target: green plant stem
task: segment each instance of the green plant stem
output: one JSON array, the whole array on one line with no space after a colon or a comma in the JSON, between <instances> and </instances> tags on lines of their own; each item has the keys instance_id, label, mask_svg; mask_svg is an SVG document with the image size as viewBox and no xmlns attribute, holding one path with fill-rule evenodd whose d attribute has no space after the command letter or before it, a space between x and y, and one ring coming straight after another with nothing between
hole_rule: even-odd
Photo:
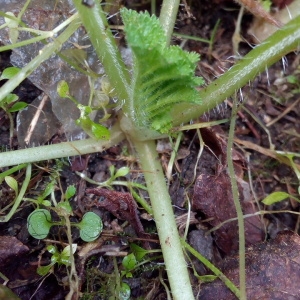
<instances>
[{"instance_id":1,"label":"green plant stem","mask_svg":"<svg viewBox=\"0 0 300 300\"><path fill-rule=\"evenodd\" d=\"M218 276L220 280L222 280L225 285L239 298L240 298L240 293L239 289L235 286L233 282L228 279L224 274L209 261L202 255L192 247L185 241L182 238L181 241L182 244L185 248L187 250L198 259L209 269L217 276Z\"/></svg>"},{"instance_id":2,"label":"green plant stem","mask_svg":"<svg viewBox=\"0 0 300 300\"><path fill-rule=\"evenodd\" d=\"M154 141L141 142L137 141L133 141L136 150L139 156L141 166L144 171L144 174L150 198L157 229L165 263L173 298L179 300L186 299L190 300L194 299L186 264L183 253L173 211L170 196L166 184L164 175L156 149L156 145Z\"/></svg>"},{"instance_id":3,"label":"green plant stem","mask_svg":"<svg viewBox=\"0 0 300 300\"><path fill-rule=\"evenodd\" d=\"M239 61L229 70L221 76L199 92L204 102L200 105L187 105L186 103L175 107L173 113L174 125L178 125L182 123L190 122L190 120L195 119L202 115L223 102L228 97L229 97L252 80L258 73L263 72L271 65L280 60L283 56L292 51L296 50L300 43L300 16L298 16L276 32L265 41L251 51Z\"/></svg>"},{"instance_id":4,"label":"green plant stem","mask_svg":"<svg viewBox=\"0 0 300 300\"><path fill-rule=\"evenodd\" d=\"M179 0L164 0L161 8L160 17L160 22L165 32L166 36L166 45L168 46L170 43L173 32L174 26L176 19L180 2Z\"/></svg>"},{"instance_id":5,"label":"green plant stem","mask_svg":"<svg viewBox=\"0 0 300 300\"><path fill-rule=\"evenodd\" d=\"M62 33L56 38L55 38L53 42L46 45L34 59L24 67L12 78L5 83L0 89L0 103L10 93L26 78L37 68L46 60L50 58L54 53L60 49L63 43L67 41L70 37L76 30L79 27L80 23L76 18L66 29L63 33Z\"/></svg>"},{"instance_id":6,"label":"green plant stem","mask_svg":"<svg viewBox=\"0 0 300 300\"><path fill-rule=\"evenodd\" d=\"M124 112L129 114L132 110L130 100L130 90L129 83L130 81L129 74L122 60L114 38L109 27L106 16L101 7L100 3L98 2L91 8L82 4L82 0L72 0L78 12L91 41L98 56L105 69L105 72L109 79L112 86L115 87L115 91L118 97L120 104L126 99L123 108Z\"/></svg>"},{"instance_id":7,"label":"green plant stem","mask_svg":"<svg viewBox=\"0 0 300 300\"><path fill-rule=\"evenodd\" d=\"M1 183L3 179L7 176L8 176L13 173L22 169L26 167L27 165L28 164L24 163L20 165L18 165L12 168L1 173L0 174L0 183Z\"/></svg>"},{"instance_id":8,"label":"green plant stem","mask_svg":"<svg viewBox=\"0 0 300 300\"><path fill-rule=\"evenodd\" d=\"M228 171L230 179L232 191L233 199L235 207L237 213L238 223L239 249L239 273L240 295L240 300L247 300L246 291L246 273L245 250L245 231L243 213L239 198L239 194L238 189L234 168L232 156L232 152L234 136L234 131L237 114L236 98L233 105L231 118L230 127L228 138L227 151L227 157Z\"/></svg>"},{"instance_id":9,"label":"green plant stem","mask_svg":"<svg viewBox=\"0 0 300 300\"><path fill-rule=\"evenodd\" d=\"M111 137L109 141L98 140L91 139L69 142L44 146L0 153L0 167L5 167L15 165L22 163L34 162L65 157L72 156L81 155L91 153L101 152L110 147L120 142L124 139L124 135L118 128L118 126L114 126L111 131Z\"/></svg>"},{"instance_id":10,"label":"green plant stem","mask_svg":"<svg viewBox=\"0 0 300 300\"><path fill-rule=\"evenodd\" d=\"M9 212L6 216L0 217L0 222L8 222L18 208L23 198L29 184L31 177L31 171L32 169L31 164L28 164L26 168L26 172L24 182L23 180L22 186L19 193L16 198L13 206Z\"/></svg>"}]
</instances>

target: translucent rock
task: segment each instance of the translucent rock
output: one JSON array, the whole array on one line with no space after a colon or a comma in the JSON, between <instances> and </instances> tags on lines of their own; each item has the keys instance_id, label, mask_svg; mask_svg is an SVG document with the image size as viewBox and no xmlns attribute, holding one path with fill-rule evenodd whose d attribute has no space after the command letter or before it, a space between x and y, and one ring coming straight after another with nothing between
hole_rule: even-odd
<instances>
[{"instance_id":1,"label":"translucent rock","mask_svg":"<svg viewBox=\"0 0 300 300\"><path fill-rule=\"evenodd\" d=\"M76 126L74 121L79 117L79 112L75 104L67 99L63 99L59 97L56 90L57 84L60 80L66 80L69 84L71 93L81 104L87 104L90 93L90 89L87 76L76 70L64 61L58 55L53 55L50 59L45 62L28 77L35 85L46 93L51 98L53 112L63 125L63 129L69 139L78 139L85 136L80 128ZM32 0L29 6L23 16L22 21L26 23L29 27L41 30L51 30L63 21L72 15L72 6L71 1L61 0L62 1L42 0ZM11 58L11 63L16 66L21 68L31 61L45 45L40 42L19 48L14 49ZM89 40L87 39L85 30L81 27L77 31L62 48L62 53L69 49L77 49L74 45L89 46ZM98 74L104 74L103 69L96 55L91 47L81 50L86 52L87 61L91 69ZM10 11L17 15L24 4L25 0L21 1L1 1L0 6L0 10L6 12ZM9 44L8 30L0 30L0 41L4 44ZM33 37L28 33L21 32L19 36L19 40L25 40ZM0 25L4 22L3 18L0 18ZM18 126L21 128L22 124Z\"/></svg>"},{"instance_id":2,"label":"translucent rock","mask_svg":"<svg viewBox=\"0 0 300 300\"><path fill-rule=\"evenodd\" d=\"M51 138L57 131L60 126L60 124L58 120L53 113L51 107L51 102L48 96L43 94L36 99L26 108L19 113L17 117L17 135L19 146L22 148L30 146L37 146L48 142Z\"/></svg>"},{"instance_id":3,"label":"translucent rock","mask_svg":"<svg viewBox=\"0 0 300 300\"><path fill-rule=\"evenodd\" d=\"M28 77L32 82L35 85L50 97L54 114L62 124L62 128L68 139L83 139L86 135L80 128L75 125L75 121L79 116L79 111L76 106L71 100L60 98L57 93L57 83L64 79L69 85L71 95L75 98L82 104L87 104L90 96L90 87L87 75L76 70L57 55L53 55L50 59L45 62ZM71 0L32 0L26 11L22 17L22 21L30 28L46 31L53 29L60 24L74 13L73 5ZM60 54L67 55L72 51L83 51L83 55L90 69L97 74L104 75L104 70L96 55L83 27L80 27L66 43L62 47ZM11 63L16 66L21 68L27 64L38 55L40 50L44 47L43 43L39 42L19 48L13 50L11 57ZM0 10L6 12L12 12L17 16L27 0L0 0ZM122 48L121 53L124 60L127 65L132 65L132 60L131 51L126 48ZM6 45L10 44L8 32L7 28L0 31L0 42ZM26 32L20 32L19 37L19 41L28 39L34 37ZM100 88L101 82L101 76L95 80L94 88ZM23 126L24 118L20 116L18 127L20 131ZM43 144L42 140L38 141L33 137L35 143ZM0 25L4 23L4 19L0 17ZM72 60L72 58L69 54L68 58ZM80 66L84 68L84 63Z\"/></svg>"}]
</instances>

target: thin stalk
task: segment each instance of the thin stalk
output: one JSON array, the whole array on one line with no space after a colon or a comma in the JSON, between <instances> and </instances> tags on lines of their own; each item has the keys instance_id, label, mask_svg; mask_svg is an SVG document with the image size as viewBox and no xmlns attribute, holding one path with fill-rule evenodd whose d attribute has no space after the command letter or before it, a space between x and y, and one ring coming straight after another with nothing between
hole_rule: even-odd
<instances>
[{"instance_id":1,"label":"thin stalk","mask_svg":"<svg viewBox=\"0 0 300 300\"><path fill-rule=\"evenodd\" d=\"M111 131L111 137L109 141L89 139L83 140L50 145L44 146L0 153L0 167L5 167L15 165L22 163L36 162L46 160L66 157L71 156L81 155L91 153L101 152L121 142L124 138L124 134L115 126Z\"/></svg>"},{"instance_id":2,"label":"thin stalk","mask_svg":"<svg viewBox=\"0 0 300 300\"><path fill-rule=\"evenodd\" d=\"M192 247L185 241L182 238L181 241L182 244L185 248L188 251L193 255L202 263L209 269L217 276L218 276L220 280L222 280L225 285L239 298L240 298L240 292L239 290L230 279L226 277L223 273L201 254Z\"/></svg>"},{"instance_id":3,"label":"thin stalk","mask_svg":"<svg viewBox=\"0 0 300 300\"><path fill-rule=\"evenodd\" d=\"M235 100L232 110L232 113L228 138L227 151L227 155L228 171L230 179L233 197L235 208L237 213L238 225L239 247L239 273L240 295L240 300L247 300L246 291L246 273L245 250L245 231L243 213L239 198L238 186L237 185L232 157L232 149L233 145L235 124L237 115L237 105Z\"/></svg>"},{"instance_id":4,"label":"thin stalk","mask_svg":"<svg viewBox=\"0 0 300 300\"><path fill-rule=\"evenodd\" d=\"M28 187L31 177L31 172L32 168L31 164L28 164L26 168L25 178L22 184L22 186L19 193L16 198L13 206L7 215L5 216L0 217L0 222L8 222L10 219L14 214L20 205L26 191Z\"/></svg>"},{"instance_id":5,"label":"thin stalk","mask_svg":"<svg viewBox=\"0 0 300 300\"><path fill-rule=\"evenodd\" d=\"M166 45L169 45L170 43L174 28L174 26L176 19L180 2L180 0L164 0L162 6L160 14L160 22L165 32L166 36Z\"/></svg>"},{"instance_id":6,"label":"thin stalk","mask_svg":"<svg viewBox=\"0 0 300 300\"><path fill-rule=\"evenodd\" d=\"M183 252L175 220L170 197L166 184L164 175L158 156L156 149L156 145L154 141L141 142L137 141L133 141L139 156L141 166L144 171L144 174L147 185L154 216L165 263L172 294L174 299L181 300L185 299L190 300L194 299L186 263Z\"/></svg>"},{"instance_id":7,"label":"thin stalk","mask_svg":"<svg viewBox=\"0 0 300 300\"><path fill-rule=\"evenodd\" d=\"M263 72L271 65L273 64L290 52L295 51L300 44L300 16L298 16L263 42L263 43L256 47L240 60L229 70L221 76L199 92L203 101L201 105L188 105L185 103L174 108L174 112L173 117L175 125L188 122L193 119L197 118L222 103L226 98L231 96L238 90L253 80L258 73Z\"/></svg>"},{"instance_id":8,"label":"thin stalk","mask_svg":"<svg viewBox=\"0 0 300 300\"><path fill-rule=\"evenodd\" d=\"M97 54L103 66L112 86L114 86L120 103L121 104L126 100L122 108L125 113L130 114L132 111L132 104L130 100L130 92L129 81L130 83L129 73L126 68L122 59L114 38L112 34L104 12L98 0L93 7L88 7L82 4L82 0L73 0L74 5L76 8Z\"/></svg>"}]
</instances>

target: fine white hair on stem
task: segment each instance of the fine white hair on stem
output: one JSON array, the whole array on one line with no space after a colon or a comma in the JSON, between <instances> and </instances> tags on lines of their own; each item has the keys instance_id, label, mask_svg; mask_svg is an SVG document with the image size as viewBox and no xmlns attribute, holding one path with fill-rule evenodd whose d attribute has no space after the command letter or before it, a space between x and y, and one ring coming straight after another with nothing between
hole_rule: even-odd
<instances>
[{"instance_id":1,"label":"fine white hair on stem","mask_svg":"<svg viewBox=\"0 0 300 300\"><path fill-rule=\"evenodd\" d=\"M240 97L240 101L243 102L244 100L244 98L243 93L241 88L239 89Z\"/></svg>"},{"instance_id":2,"label":"fine white hair on stem","mask_svg":"<svg viewBox=\"0 0 300 300\"><path fill-rule=\"evenodd\" d=\"M270 85L269 74L268 69L266 66L265 70L267 77L267 81L269 87Z\"/></svg>"},{"instance_id":3,"label":"fine white hair on stem","mask_svg":"<svg viewBox=\"0 0 300 300\"><path fill-rule=\"evenodd\" d=\"M283 72L285 73L286 72L286 68L288 65L288 61L286 57L284 56L280 59L282 60Z\"/></svg>"}]
</instances>

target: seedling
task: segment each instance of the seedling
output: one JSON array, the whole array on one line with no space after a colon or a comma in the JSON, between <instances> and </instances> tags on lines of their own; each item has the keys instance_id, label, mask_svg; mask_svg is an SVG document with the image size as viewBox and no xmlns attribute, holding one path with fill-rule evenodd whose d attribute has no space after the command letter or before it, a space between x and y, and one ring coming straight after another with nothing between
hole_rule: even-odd
<instances>
[{"instance_id":1,"label":"seedling","mask_svg":"<svg viewBox=\"0 0 300 300\"><path fill-rule=\"evenodd\" d=\"M71 262L70 257L71 253L71 249L70 245L66 246L63 250L62 252L59 252L56 246L52 245L48 245L50 246L47 246L47 250L52 254L51 258L51 262L49 265L43 266L39 266L37 269L37 273L42 276L44 276L48 274L53 268L55 264L62 265L64 265L68 267L71 266ZM77 244L72 244L72 251L73 255L75 253L77 248Z\"/></svg>"},{"instance_id":2,"label":"seedling","mask_svg":"<svg viewBox=\"0 0 300 300\"><path fill-rule=\"evenodd\" d=\"M0 108L2 108L6 113L10 121L10 138L12 139L13 135L14 123L11 113L20 111L21 110L27 107L27 103L21 101L17 102L18 98L17 94L9 93L3 100L0 104ZM20 70L19 68L14 67L10 67L5 69L4 70L0 77L0 81L2 80L6 80L10 79L16 75Z\"/></svg>"},{"instance_id":3,"label":"seedling","mask_svg":"<svg viewBox=\"0 0 300 300\"><path fill-rule=\"evenodd\" d=\"M295 87L291 92L296 95L300 93L300 79L295 75L291 75L287 76L287 82L291 84Z\"/></svg>"},{"instance_id":4,"label":"seedling","mask_svg":"<svg viewBox=\"0 0 300 300\"><path fill-rule=\"evenodd\" d=\"M37 239L43 239L47 237L52 226L61 226L65 225L64 219L62 217L60 221L54 222L49 211L45 209L35 209L28 217L27 222L28 230L31 236ZM103 228L103 224L101 218L93 212L87 212L79 223L71 223L72 226L79 228L80 234L81 239L87 242L91 242L98 238ZM69 212L69 209L64 206L59 206L56 211L60 211L61 214Z\"/></svg>"},{"instance_id":5,"label":"seedling","mask_svg":"<svg viewBox=\"0 0 300 300\"><path fill-rule=\"evenodd\" d=\"M79 103L74 97L70 95L68 83L65 81L60 81L57 87L57 91L60 97L69 99L75 103L80 112L80 117L76 120L76 124L80 126L89 136L98 140L100 139L103 140L108 140L110 137L110 133L108 129L104 126L100 124L96 123L90 118L90 114L94 111L98 111L99 107L93 108L90 106L86 106Z\"/></svg>"}]
</instances>

